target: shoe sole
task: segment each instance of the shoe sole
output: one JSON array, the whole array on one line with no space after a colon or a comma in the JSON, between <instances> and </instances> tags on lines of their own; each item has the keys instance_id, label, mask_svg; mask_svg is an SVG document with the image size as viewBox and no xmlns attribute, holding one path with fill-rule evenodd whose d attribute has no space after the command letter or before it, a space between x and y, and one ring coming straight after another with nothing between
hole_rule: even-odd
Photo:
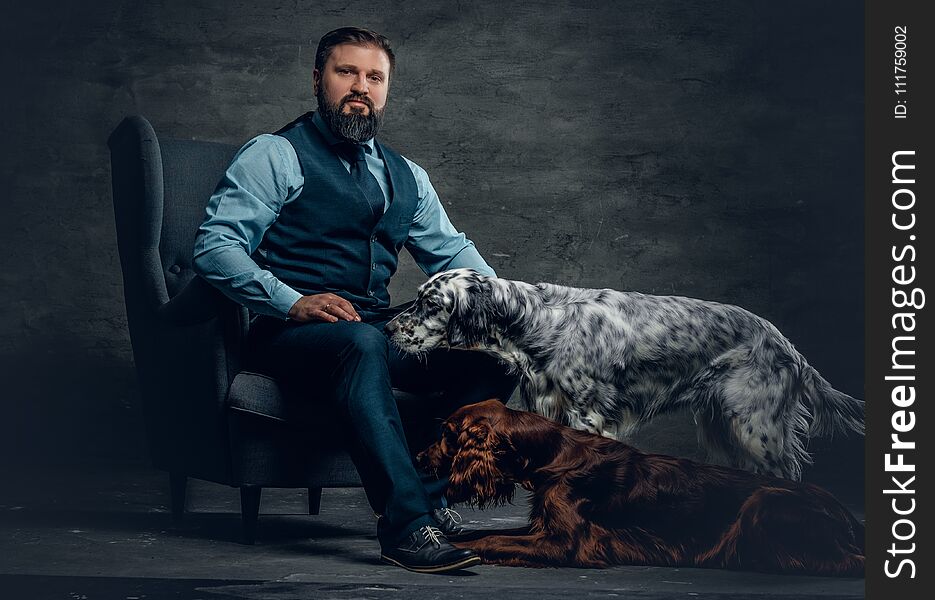
<instances>
[{"instance_id":1,"label":"shoe sole","mask_svg":"<svg viewBox=\"0 0 935 600\"><path fill-rule=\"evenodd\" d=\"M462 569L478 565L481 563L480 557L476 556L469 557L457 562L444 565L420 567L416 566L409 566L391 558L381 554L381 559L385 562L398 566L410 571L421 573L438 573Z\"/></svg>"}]
</instances>

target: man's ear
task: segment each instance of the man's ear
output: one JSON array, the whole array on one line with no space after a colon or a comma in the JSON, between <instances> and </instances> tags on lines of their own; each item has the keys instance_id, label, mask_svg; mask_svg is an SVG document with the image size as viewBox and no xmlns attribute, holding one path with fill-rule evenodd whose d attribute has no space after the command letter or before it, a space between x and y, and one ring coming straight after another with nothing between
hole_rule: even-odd
<instances>
[{"instance_id":1,"label":"man's ear","mask_svg":"<svg viewBox=\"0 0 935 600\"><path fill-rule=\"evenodd\" d=\"M317 96L318 95L321 78L321 73L318 69L314 69L312 73L313 81L313 94Z\"/></svg>"}]
</instances>

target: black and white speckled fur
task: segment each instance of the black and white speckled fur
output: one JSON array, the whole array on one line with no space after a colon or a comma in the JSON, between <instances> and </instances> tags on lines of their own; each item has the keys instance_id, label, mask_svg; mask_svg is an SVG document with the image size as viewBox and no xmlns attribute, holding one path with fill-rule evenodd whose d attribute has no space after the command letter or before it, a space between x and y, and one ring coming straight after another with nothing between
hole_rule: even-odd
<instances>
[{"instance_id":1,"label":"black and white speckled fur","mask_svg":"<svg viewBox=\"0 0 935 600\"><path fill-rule=\"evenodd\" d=\"M706 451L736 467L798 480L810 458L805 448L807 437L840 429L863 433L863 402L832 388L771 323L739 307L689 298L527 283L483 276L467 268L440 273L421 286L415 303L386 326L395 344L408 353L421 353L437 347L484 351L496 355L521 375L520 394L526 408L575 428L623 440L655 415L682 407L693 412L698 429L698 439Z\"/></svg>"}]
</instances>

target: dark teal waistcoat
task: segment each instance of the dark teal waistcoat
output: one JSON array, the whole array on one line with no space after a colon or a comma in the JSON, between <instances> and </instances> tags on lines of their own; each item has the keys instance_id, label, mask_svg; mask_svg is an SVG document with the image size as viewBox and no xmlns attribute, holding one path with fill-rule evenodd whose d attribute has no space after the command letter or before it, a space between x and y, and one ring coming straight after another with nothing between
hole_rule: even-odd
<instances>
[{"instance_id":1,"label":"dark teal waistcoat","mask_svg":"<svg viewBox=\"0 0 935 600\"><path fill-rule=\"evenodd\" d=\"M296 152L304 178L304 187L299 197L283 206L278 218L267 232L260 246L261 262L279 279L302 294L334 293L347 299L359 309L376 309L388 307L390 302L387 286L398 265L398 255L407 239L418 200L417 184L409 166L399 154L378 142L375 146L386 166L391 188L391 202L385 213L378 218L373 213L365 197L343 164L313 123L310 113L276 132L291 143Z\"/></svg>"}]
</instances>

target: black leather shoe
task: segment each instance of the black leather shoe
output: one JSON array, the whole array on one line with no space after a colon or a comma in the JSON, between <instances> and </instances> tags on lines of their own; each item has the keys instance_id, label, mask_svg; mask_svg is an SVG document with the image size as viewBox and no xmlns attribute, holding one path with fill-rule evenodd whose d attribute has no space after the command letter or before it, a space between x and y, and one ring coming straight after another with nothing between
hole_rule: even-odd
<instances>
[{"instance_id":1,"label":"black leather shoe","mask_svg":"<svg viewBox=\"0 0 935 600\"><path fill-rule=\"evenodd\" d=\"M381 555L381 559L411 571L422 573L438 573L466 568L480 564L481 560L478 555L471 550L456 548L449 543L445 536L438 528L426 525L416 530L397 547L392 549L384 549Z\"/></svg>"},{"instance_id":2,"label":"black leather shoe","mask_svg":"<svg viewBox=\"0 0 935 600\"><path fill-rule=\"evenodd\" d=\"M432 514L434 520L438 523L438 527L445 535L449 541L456 541L468 536L473 532L461 526L462 519L459 513L447 507L443 508L435 509Z\"/></svg>"}]
</instances>

